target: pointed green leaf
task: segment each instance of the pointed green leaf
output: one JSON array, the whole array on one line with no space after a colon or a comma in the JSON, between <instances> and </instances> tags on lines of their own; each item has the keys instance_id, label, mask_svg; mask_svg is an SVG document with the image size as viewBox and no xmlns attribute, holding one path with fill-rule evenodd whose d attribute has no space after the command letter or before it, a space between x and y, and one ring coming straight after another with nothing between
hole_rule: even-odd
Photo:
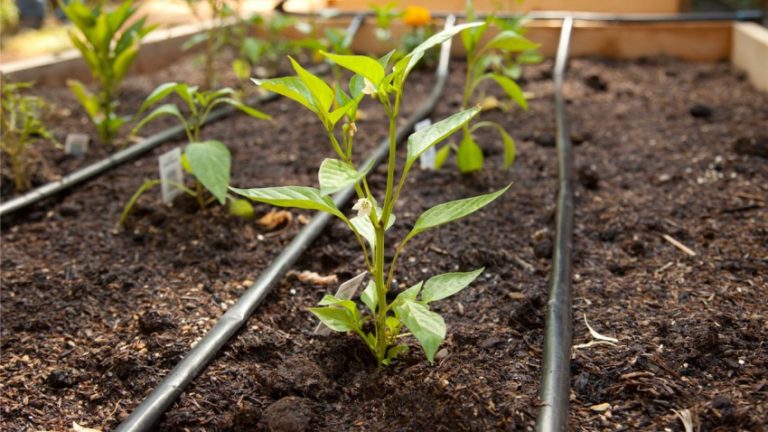
<instances>
[{"instance_id":1,"label":"pointed green leaf","mask_svg":"<svg viewBox=\"0 0 768 432\"><path fill-rule=\"evenodd\" d=\"M240 101L233 98L221 98L220 101L229 105L250 116L251 117L266 120L272 119L270 116L260 111L245 104Z\"/></svg>"},{"instance_id":2,"label":"pointed green leaf","mask_svg":"<svg viewBox=\"0 0 768 432\"><path fill-rule=\"evenodd\" d=\"M401 344L389 348L387 351L386 358L382 360L382 364L387 365L391 364L392 361L398 356L408 351L409 347L403 344Z\"/></svg>"},{"instance_id":3,"label":"pointed green leaf","mask_svg":"<svg viewBox=\"0 0 768 432\"><path fill-rule=\"evenodd\" d=\"M470 129L470 132L483 127L491 127L496 129L502 137L504 148L504 167L509 168L514 161L516 152L515 143L511 136L504 130L502 126L497 123L489 121L485 121L474 124Z\"/></svg>"},{"instance_id":4,"label":"pointed green leaf","mask_svg":"<svg viewBox=\"0 0 768 432\"><path fill-rule=\"evenodd\" d=\"M100 114L100 109L98 99L89 91L85 87L81 82L74 80L68 80L67 85L83 107L90 118L94 120L98 118Z\"/></svg>"},{"instance_id":5,"label":"pointed green leaf","mask_svg":"<svg viewBox=\"0 0 768 432\"><path fill-rule=\"evenodd\" d=\"M209 141L188 144L185 151L186 158L193 173L197 179L205 188L213 194L222 205L225 204L230 177L231 161L230 152L224 144L218 141L211 140Z\"/></svg>"},{"instance_id":6,"label":"pointed green leaf","mask_svg":"<svg viewBox=\"0 0 768 432\"><path fill-rule=\"evenodd\" d=\"M396 298L396 302L400 301L401 302L405 300L411 300L415 301L419 293L423 286L424 282L425 281L421 281L416 284L401 292Z\"/></svg>"},{"instance_id":7,"label":"pointed green leaf","mask_svg":"<svg viewBox=\"0 0 768 432\"><path fill-rule=\"evenodd\" d=\"M457 150L457 163L459 170L463 173L473 172L482 169L484 161L484 156L481 148L479 147L470 134L465 134Z\"/></svg>"},{"instance_id":8,"label":"pointed green leaf","mask_svg":"<svg viewBox=\"0 0 768 432\"><path fill-rule=\"evenodd\" d=\"M514 100L517 104L521 106L523 110L527 110L528 106L524 94L522 90L514 81L507 77L502 75L496 74L491 74L491 78L497 82L503 89L508 96Z\"/></svg>"},{"instance_id":9,"label":"pointed green leaf","mask_svg":"<svg viewBox=\"0 0 768 432\"><path fill-rule=\"evenodd\" d=\"M322 113L324 115L329 111L334 99L334 92L324 81L305 69L297 62L289 56L289 60L290 60L294 69L299 77L313 97L313 104L316 108L318 114Z\"/></svg>"},{"instance_id":10,"label":"pointed green leaf","mask_svg":"<svg viewBox=\"0 0 768 432\"><path fill-rule=\"evenodd\" d=\"M178 83L173 82L169 82L160 85L154 89L142 104L137 114L138 115L145 111L148 107L153 105L166 97L174 91Z\"/></svg>"},{"instance_id":11,"label":"pointed green leaf","mask_svg":"<svg viewBox=\"0 0 768 432\"><path fill-rule=\"evenodd\" d=\"M186 127L186 121L175 104L170 103L168 104L164 104L158 107L140 121L133 129L132 133L135 133L148 123L153 120L163 115L172 115L180 119L181 123Z\"/></svg>"},{"instance_id":12,"label":"pointed green leaf","mask_svg":"<svg viewBox=\"0 0 768 432\"><path fill-rule=\"evenodd\" d=\"M314 188L298 186L287 186L283 187L256 188L250 189L241 189L230 187L230 190L249 199L281 207L290 207L303 209L324 211L345 220L347 219L338 209L332 200L327 196L321 195L319 190Z\"/></svg>"},{"instance_id":13,"label":"pointed green leaf","mask_svg":"<svg viewBox=\"0 0 768 432\"><path fill-rule=\"evenodd\" d=\"M370 245L371 250L375 250L376 240L375 230L369 216L356 216L350 219L350 222L364 239L365 238ZM394 225L396 218L394 214L390 214L385 231L392 227ZM377 209L377 214L381 215L381 209Z\"/></svg>"},{"instance_id":14,"label":"pointed green leaf","mask_svg":"<svg viewBox=\"0 0 768 432\"><path fill-rule=\"evenodd\" d=\"M323 323L334 331L357 331L361 328L360 315L356 305L352 300L340 299L332 295L325 295L318 305L326 307L309 308L311 312L320 318Z\"/></svg>"},{"instance_id":15,"label":"pointed green leaf","mask_svg":"<svg viewBox=\"0 0 768 432\"><path fill-rule=\"evenodd\" d=\"M512 30L505 30L498 34L486 44L483 50L498 49L511 52L519 52L529 50L538 49L540 45L531 41Z\"/></svg>"},{"instance_id":16,"label":"pointed green leaf","mask_svg":"<svg viewBox=\"0 0 768 432\"><path fill-rule=\"evenodd\" d=\"M481 112L479 107L474 107L463 111L459 112L428 127L412 134L408 137L406 166L410 167L415 161L419 159L420 155L433 146L445 139L468 122Z\"/></svg>"},{"instance_id":17,"label":"pointed green leaf","mask_svg":"<svg viewBox=\"0 0 768 432\"><path fill-rule=\"evenodd\" d=\"M255 84L271 92L276 93L298 102L312 111L317 113L317 110L312 103L312 94L302 80L298 77L293 76L291 77L285 77L261 80L259 79L251 79Z\"/></svg>"},{"instance_id":18,"label":"pointed green leaf","mask_svg":"<svg viewBox=\"0 0 768 432\"><path fill-rule=\"evenodd\" d=\"M319 318L323 324L324 324L333 331L344 332L357 330L359 327L347 309L333 306L326 306L324 307L319 307L309 308L309 311Z\"/></svg>"},{"instance_id":19,"label":"pointed green leaf","mask_svg":"<svg viewBox=\"0 0 768 432\"><path fill-rule=\"evenodd\" d=\"M435 161L435 169L440 169L444 164L448 157L451 153L452 147L451 145L445 145L436 152Z\"/></svg>"},{"instance_id":20,"label":"pointed green leaf","mask_svg":"<svg viewBox=\"0 0 768 432\"><path fill-rule=\"evenodd\" d=\"M420 343L430 363L434 361L434 356L445 337L446 329L443 318L438 314L429 310L427 306L411 300L405 300L400 304L395 306L395 311L398 317Z\"/></svg>"},{"instance_id":21,"label":"pointed green leaf","mask_svg":"<svg viewBox=\"0 0 768 432\"><path fill-rule=\"evenodd\" d=\"M424 288L422 292L421 300L426 303L443 299L453 295L457 293L469 285L473 281L483 272L484 267L471 272L459 272L447 273L432 277L424 283Z\"/></svg>"},{"instance_id":22,"label":"pointed green leaf","mask_svg":"<svg viewBox=\"0 0 768 432\"><path fill-rule=\"evenodd\" d=\"M371 280L361 294L361 300L368 308L375 315L378 302L378 297L374 281Z\"/></svg>"},{"instance_id":23,"label":"pointed green leaf","mask_svg":"<svg viewBox=\"0 0 768 432\"><path fill-rule=\"evenodd\" d=\"M113 64L113 73L115 82L119 83L123 78L135 60L138 53L139 47L138 40L118 55Z\"/></svg>"},{"instance_id":24,"label":"pointed green leaf","mask_svg":"<svg viewBox=\"0 0 768 432\"><path fill-rule=\"evenodd\" d=\"M399 61L395 66L395 70L398 85L402 85L405 79L413 68L423 56L425 52L429 49L446 41L462 31L466 29L483 25L485 23L479 22L466 23L443 30L427 39Z\"/></svg>"},{"instance_id":25,"label":"pointed green leaf","mask_svg":"<svg viewBox=\"0 0 768 432\"><path fill-rule=\"evenodd\" d=\"M337 159L326 158L322 163L318 173L321 195L327 195L337 192L355 184L367 175L368 171L373 167L370 163L363 171L359 172L350 164Z\"/></svg>"},{"instance_id":26,"label":"pointed green leaf","mask_svg":"<svg viewBox=\"0 0 768 432\"><path fill-rule=\"evenodd\" d=\"M456 220L460 219L473 213L487 205L504 193L512 185L509 185L495 192L470 198L447 202L431 208L420 215L411 231L406 237L407 240L422 232Z\"/></svg>"},{"instance_id":27,"label":"pointed green leaf","mask_svg":"<svg viewBox=\"0 0 768 432\"><path fill-rule=\"evenodd\" d=\"M320 53L340 66L364 77L368 79L374 86L378 87L385 75L384 67L377 61L369 57L360 55L340 55L328 53L321 50Z\"/></svg>"}]
</instances>

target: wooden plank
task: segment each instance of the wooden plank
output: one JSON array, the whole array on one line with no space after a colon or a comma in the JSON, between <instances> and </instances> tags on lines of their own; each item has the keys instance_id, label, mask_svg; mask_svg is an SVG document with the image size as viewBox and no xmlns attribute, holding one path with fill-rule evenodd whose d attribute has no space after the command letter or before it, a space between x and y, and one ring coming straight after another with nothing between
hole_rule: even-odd
<instances>
[{"instance_id":1,"label":"wooden plank","mask_svg":"<svg viewBox=\"0 0 768 432\"><path fill-rule=\"evenodd\" d=\"M647 0L639 1L617 0L528 0L521 2L517 0L474 0L474 7L476 11L485 12L501 11L508 12L551 11L569 11L615 13L675 13L681 11L683 0ZM465 10L465 0L394 0L400 10L407 6L420 6L436 12L460 12ZM382 5L387 4L388 0L371 1L367 0L326 0L329 7L345 11L365 11L370 9L370 4L374 3Z\"/></svg>"},{"instance_id":2,"label":"wooden plank","mask_svg":"<svg viewBox=\"0 0 768 432\"><path fill-rule=\"evenodd\" d=\"M764 91L768 91L768 29L757 24L753 23L735 23L733 29L732 52L731 62L738 68L744 70L755 87Z\"/></svg>"}]
</instances>

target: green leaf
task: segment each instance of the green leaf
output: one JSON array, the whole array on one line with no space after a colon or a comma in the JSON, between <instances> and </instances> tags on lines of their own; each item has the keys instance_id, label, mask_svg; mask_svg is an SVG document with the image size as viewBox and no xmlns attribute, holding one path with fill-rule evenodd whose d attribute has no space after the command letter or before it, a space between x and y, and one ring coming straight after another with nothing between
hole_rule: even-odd
<instances>
[{"instance_id":1,"label":"green leaf","mask_svg":"<svg viewBox=\"0 0 768 432\"><path fill-rule=\"evenodd\" d=\"M511 98L526 111L528 107L526 99L522 90L514 81L507 77L502 75L496 74L491 74L490 77L498 83L509 97Z\"/></svg>"},{"instance_id":2,"label":"green leaf","mask_svg":"<svg viewBox=\"0 0 768 432\"><path fill-rule=\"evenodd\" d=\"M423 56L427 50L446 41L462 31L471 28L485 24L481 22L475 22L473 23L466 23L452 27L449 29L445 29L427 39L399 61L395 64L396 83L402 89L402 84L410 72L416 65Z\"/></svg>"},{"instance_id":3,"label":"green leaf","mask_svg":"<svg viewBox=\"0 0 768 432\"><path fill-rule=\"evenodd\" d=\"M289 56L292 65L299 77L311 94L314 102L313 104L316 108L318 114L322 113L324 115L329 111L334 99L334 92L324 81L305 69L297 62Z\"/></svg>"},{"instance_id":4,"label":"green leaf","mask_svg":"<svg viewBox=\"0 0 768 432\"><path fill-rule=\"evenodd\" d=\"M359 331L361 327L360 319L360 315L356 305L352 300L339 299L331 295L325 295L318 305L323 307L310 308L309 310L319 318L326 326L335 331Z\"/></svg>"},{"instance_id":5,"label":"green leaf","mask_svg":"<svg viewBox=\"0 0 768 432\"><path fill-rule=\"evenodd\" d=\"M365 238L370 245L371 250L375 250L376 240L375 230L369 216L356 216L350 219L350 222L364 239ZM390 214L385 231L392 227L394 225L396 218L394 214ZM377 214L381 215L381 209L377 209Z\"/></svg>"},{"instance_id":6,"label":"green leaf","mask_svg":"<svg viewBox=\"0 0 768 432\"><path fill-rule=\"evenodd\" d=\"M175 104L170 103L164 104L158 107L140 121L133 129L132 133L135 133L144 126L151 121L163 115L172 115L180 119L181 123L186 127L186 121Z\"/></svg>"},{"instance_id":7,"label":"green leaf","mask_svg":"<svg viewBox=\"0 0 768 432\"><path fill-rule=\"evenodd\" d=\"M74 80L68 80L67 84L70 89L77 99L81 104L90 118L94 120L98 118L100 114L100 108L98 98L85 88L85 87L81 82Z\"/></svg>"},{"instance_id":8,"label":"green leaf","mask_svg":"<svg viewBox=\"0 0 768 432\"><path fill-rule=\"evenodd\" d=\"M232 199L229 206L229 213L234 216L249 219L254 217L254 211L253 207L249 201L244 199Z\"/></svg>"},{"instance_id":9,"label":"green leaf","mask_svg":"<svg viewBox=\"0 0 768 432\"><path fill-rule=\"evenodd\" d=\"M511 184L495 192L470 198L447 202L436 206L429 209L420 215L411 231L405 238L409 239L416 235L425 231L456 220L460 219L473 213L487 205L504 193L511 185Z\"/></svg>"},{"instance_id":10,"label":"green leaf","mask_svg":"<svg viewBox=\"0 0 768 432\"><path fill-rule=\"evenodd\" d=\"M261 80L259 79L251 79L255 84L262 87L267 90L289 98L301 104L314 112L318 111L312 103L312 96L309 90L302 80L298 77L293 76L291 77L285 77Z\"/></svg>"},{"instance_id":11,"label":"green leaf","mask_svg":"<svg viewBox=\"0 0 768 432\"><path fill-rule=\"evenodd\" d=\"M245 80L250 76L251 72L251 67L248 61L244 60L240 58L234 59L231 65L236 77L240 80Z\"/></svg>"},{"instance_id":12,"label":"green leaf","mask_svg":"<svg viewBox=\"0 0 768 432\"><path fill-rule=\"evenodd\" d=\"M238 110L254 118L266 120L272 119L270 116L260 111L245 104L240 101L233 98L222 98L219 102L225 103L232 106Z\"/></svg>"},{"instance_id":13,"label":"green leaf","mask_svg":"<svg viewBox=\"0 0 768 432\"><path fill-rule=\"evenodd\" d=\"M437 144L455 132L478 114L479 114L481 109L477 106L455 114L447 118L435 123L428 127L412 134L408 137L406 166L410 167L419 157L423 153L431 147Z\"/></svg>"},{"instance_id":14,"label":"green leaf","mask_svg":"<svg viewBox=\"0 0 768 432\"><path fill-rule=\"evenodd\" d=\"M378 297L374 281L371 280L363 291L360 296L361 300L368 308L375 315L378 302Z\"/></svg>"},{"instance_id":15,"label":"green leaf","mask_svg":"<svg viewBox=\"0 0 768 432\"><path fill-rule=\"evenodd\" d=\"M118 55L113 64L113 69L114 79L116 83L119 83L123 78L135 60L139 49L138 39L136 42Z\"/></svg>"},{"instance_id":16,"label":"green leaf","mask_svg":"<svg viewBox=\"0 0 768 432\"><path fill-rule=\"evenodd\" d=\"M69 35L71 41L81 54L87 63L90 69L96 78L100 77L99 65L99 61L96 57L94 53L74 32L70 32Z\"/></svg>"},{"instance_id":17,"label":"green leaf","mask_svg":"<svg viewBox=\"0 0 768 432\"><path fill-rule=\"evenodd\" d=\"M357 324L347 309L331 306L327 306L325 307L319 307L309 308L309 311L319 318L323 324L332 330L340 332L354 331L358 329Z\"/></svg>"},{"instance_id":18,"label":"green leaf","mask_svg":"<svg viewBox=\"0 0 768 432\"><path fill-rule=\"evenodd\" d=\"M218 141L212 140L208 141L188 144L185 151L185 154L191 169L198 181L209 191L213 194L222 205L226 203L227 191L230 179L231 159L230 152L224 144Z\"/></svg>"},{"instance_id":19,"label":"green leaf","mask_svg":"<svg viewBox=\"0 0 768 432\"><path fill-rule=\"evenodd\" d=\"M444 164L448 157L451 153L452 147L451 145L445 145L436 152L435 161L435 169L440 169Z\"/></svg>"},{"instance_id":20,"label":"green leaf","mask_svg":"<svg viewBox=\"0 0 768 432\"><path fill-rule=\"evenodd\" d=\"M484 161L484 156L482 150L472 138L471 134L465 134L457 150L457 163L459 170L463 173L468 173L482 169Z\"/></svg>"},{"instance_id":21,"label":"green leaf","mask_svg":"<svg viewBox=\"0 0 768 432\"><path fill-rule=\"evenodd\" d=\"M496 129L502 137L504 148L504 167L509 168L514 161L516 152L515 143L511 136L504 130L502 126L497 123L489 121L485 121L474 124L470 130L470 132L483 127L491 127Z\"/></svg>"},{"instance_id":22,"label":"green leaf","mask_svg":"<svg viewBox=\"0 0 768 432\"><path fill-rule=\"evenodd\" d=\"M408 351L409 347L403 344L401 344L389 348L387 352L386 357L382 362L382 364L387 365L391 364L392 361L398 356Z\"/></svg>"},{"instance_id":23,"label":"green leaf","mask_svg":"<svg viewBox=\"0 0 768 432\"><path fill-rule=\"evenodd\" d=\"M153 105L166 97L176 89L177 83L173 82L169 82L160 85L154 89L142 104L137 114L140 114L144 111L150 106Z\"/></svg>"},{"instance_id":24,"label":"green leaf","mask_svg":"<svg viewBox=\"0 0 768 432\"><path fill-rule=\"evenodd\" d=\"M321 194L326 195L337 192L355 184L365 177L373 165L369 164L363 171L359 172L349 163L337 159L327 158L322 163L318 174Z\"/></svg>"},{"instance_id":25,"label":"green leaf","mask_svg":"<svg viewBox=\"0 0 768 432\"><path fill-rule=\"evenodd\" d=\"M456 294L467 286L479 276L485 268L481 268L471 272L459 272L447 273L432 277L425 282L421 298L422 302L427 303L443 299Z\"/></svg>"},{"instance_id":26,"label":"green leaf","mask_svg":"<svg viewBox=\"0 0 768 432\"><path fill-rule=\"evenodd\" d=\"M404 300L401 304L394 306L398 317L420 343L430 363L434 361L434 357L447 332L443 318L438 314L429 310L427 306L411 300Z\"/></svg>"},{"instance_id":27,"label":"green leaf","mask_svg":"<svg viewBox=\"0 0 768 432\"><path fill-rule=\"evenodd\" d=\"M510 52L518 52L536 49L538 49L540 45L531 41L512 30L505 30L498 34L486 44L483 50L495 49L499 49Z\"/></svg>"},{"instance_id":28,"label":"green leaf","mask_svg":"<svg viewBox=\"0 0 768 432\"><path fill-rule=\"evenodd\" d=\"M325 211L346 221L346 217L340 211L329 197L321 195L319 190L311 187L293 186L286 186L282 187L257 188L249 189L241 189L230 187L231 191L252 200L262 202L280 207L290 207L302 209Z\"/></svg>"},{"instance_id":29,"label":"green leaf","mask_svg":"<svg viewBox=\"0 0 768 432\"><path fill-rule=\"evenodd\" d=\"M374 86L378 87L385 75L384 67L376 60L366 56L358 55L340 55L328 53L321 50L320 54L331 60L340 66L345 68L368 79Z\"/></svg>"},{"instance_id":30,"label":"green leaf","mask_svg":"<svg viewBox=\"0 0 768 432\"><path fill-rule=\"evenodd\" d=\"M401 292L396 298L395 302L401 302L407 300L411 300L415 301L419 293L423 286L424 282L423 280L416 284Z\"/></svg>"}]
</instances>

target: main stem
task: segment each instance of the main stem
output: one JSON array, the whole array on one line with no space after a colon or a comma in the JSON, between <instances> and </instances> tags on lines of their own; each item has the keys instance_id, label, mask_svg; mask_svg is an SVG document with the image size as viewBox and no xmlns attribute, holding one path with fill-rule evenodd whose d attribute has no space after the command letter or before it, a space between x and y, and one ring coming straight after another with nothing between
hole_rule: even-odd
<instances>
[{"instance_id":1,"label":"main stem","mask_svg":"<svg viewBox=\"0 0 768 432\"><path fill-rule=\"evenodd\" d=\"M396 92L394 106L389 112L390 123L389 134L390 141L389 146L387 182L382 213L378 226L374 226L376 237L374 268L374 282L376 287L378 303L375 324L377 333L376 356L380 367L386 357L388 344L386 331L387 300L386 295L388 290L384 276L385 269L384 258L384 250L385 246L384 239L385 229L392 210L394 197L393 193L396 159L397 141L396 137L397 115L399 110L400 94Z\"/></svg>"}]
</instances>

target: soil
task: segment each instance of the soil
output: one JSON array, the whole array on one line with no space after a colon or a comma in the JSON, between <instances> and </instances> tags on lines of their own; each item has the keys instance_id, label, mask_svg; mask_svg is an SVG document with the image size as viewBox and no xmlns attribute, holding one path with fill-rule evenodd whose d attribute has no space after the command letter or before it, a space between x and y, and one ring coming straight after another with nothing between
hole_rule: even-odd
<instances>
[{"instance_id":1,"label":"soil","mask_svg":"<svg viewBox=\"0 0 768 432\"><path fill-rule=\"evenodd\" d=\"M698 65L660 59L633 63L598 60L573 60L565 89L578 170L574 263L574 342L579 345L591 341L583 315L597 332L619 339L617 344L575 348L572 363L572 430L682 430L673 410L688 410L702 430L764 430L768 416L768 320L763 300L768 294L768 231L765 150L768 100L727 64ZM290 275L271 293L238 335L182 395L157 425L156 430L531 430L535 420L557 179L551 62L528 68L522 86L535 94L528 111L485 112L483 118L500 121L517 140L518 157L511 170L503 170L500 139L491 132L476 135L487 157L484 171L461 176L451 161L441 172L415 170L395 211L399 220L390 237L400 239L423 210L443 201L489 192L512 182L510 191L491 206L465 220L417 237L409 244L398 273L398 290L438 272L487 268L467 290L435 306L448 324L448 337L435 364L429 365L413 339L406 338L412 349L388 368L377 369L364 345L350 335L314 336L315 319L305 310L336 287L312 285ZM142 197L125 230L114 229L124 203L145 177L155 177L157 155L171 147L170 143L77 189L57 201L3 221L0 425L7 430L63 430L77 424L111 430L145 397L296 234L309 214L294 211L292 223L269 232L253 221L233 218L218 206L201 213L190 200L180 199L172 209L161 206L155 193ZM263 107L277 119L271 124L237 116L206 128L205 135L224 140L234 153L233 184L248 187L292 184L315 185L318 163L331 153L316 120L283 99ZM364 267L356 246L343 224L334 222L293 268L349 279ZM463 64L457 63L433 120L459 110ZM369 120L360 123L360 159L382 138L381 113L368 107ZM419 74L407 94L412 103L423 101L433 79L430 74ZM370 183L375 190L383 190L384 172L379 166ZM662 236L673 238L697 253L691 257ZM255 206L259 217L270 208Z\"/></svg>"}]
</instances>

